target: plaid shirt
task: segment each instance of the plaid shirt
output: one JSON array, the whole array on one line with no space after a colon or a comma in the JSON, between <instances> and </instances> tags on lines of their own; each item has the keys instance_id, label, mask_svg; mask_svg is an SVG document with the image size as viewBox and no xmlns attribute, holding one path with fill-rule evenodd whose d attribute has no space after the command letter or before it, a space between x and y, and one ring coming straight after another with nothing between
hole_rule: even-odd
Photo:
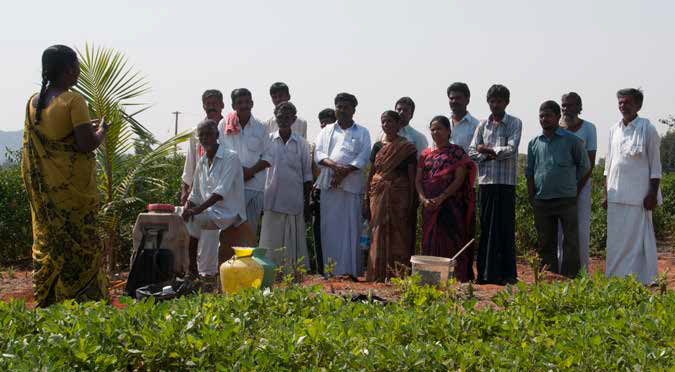
<instances>
[{"instance_id":1,"label":"plaid shirt","mask_svg":"<svg viewBox=\"0 0 675 372\"><path fill-rule=\"evenodd\" d=\"M521 138L522 124L521 120L515 117L505 114L501 122L496 122L492 121L492 116L487 120L481 122L476 129L469 151L469 155L478 165L478 176L479 184L495 184L516 185L518 153L518 148ZM487 146L495 151L497 155L497 160L488 160L487 155L480 153L476 150L477 146L482 144Z\"/></svg>"}]
</instances>

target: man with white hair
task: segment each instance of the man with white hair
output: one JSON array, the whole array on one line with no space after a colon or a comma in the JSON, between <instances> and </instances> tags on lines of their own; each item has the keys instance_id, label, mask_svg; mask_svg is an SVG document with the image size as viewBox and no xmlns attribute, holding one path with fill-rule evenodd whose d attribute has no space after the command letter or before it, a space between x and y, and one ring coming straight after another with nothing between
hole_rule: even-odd
<instances>
[{"instance_id":1,"label":"man with white hair","mask_svg":"<svg viewBox=\"0 0 675 372\"><path fill-rule=\"evenodd\" d=\"M652 218L652 212L662 200L659 188L662 169L660 159L660 138L656 129L648 119L639 117L638 112L642 107L644 96L640 90L632 88L618 90L617 94L619 110L624 117L610 129L609 144L604 173L606 186L603 206L607 209L607 250L605 274L609 277L621 277L633 274L639 282L652 285L658 273L656 242Z\"/></svg>"},{"instance_id":2,"label":"man with white hair","mask_svg":"<svg viewBox=\"0 0 675 372\"><path fill-rule=\"evenodd\" d=\"M181 215L186 222L188 231L190 235L189 252L190 260L189 269L191 276L197 276L196 251L203 231L213 231L226 230L231 227L238 227L246 224L246 210L244 202L244 191L243 170L237 154L218 144L218 125L215 120L207 119L199 124L197 130L199 141L205 153L197 160L191 190Z\"/></svg>"},{"instance_id":3,"label":"man with white hair","mask_svg":"<svg viewBox=\"0 0 675 372\"><path fill-rule=\"evenodd\" d=\"M199 274L205 276L215 276L218 272L219 231L215 230L204 230L199 240L197 251L191 253L197 255L197 264ZM197 128L195 128L192 136L190 137L182 176L181 193L181 205L185 205L191 189L197 162L204 152L203 147L200 145L197 134ZM202 105L207 118L220 123L223 119L222 111L224 107L223 96L219 90L213 89L208 89L202 95Z\"/></svg>"}]
</instances>

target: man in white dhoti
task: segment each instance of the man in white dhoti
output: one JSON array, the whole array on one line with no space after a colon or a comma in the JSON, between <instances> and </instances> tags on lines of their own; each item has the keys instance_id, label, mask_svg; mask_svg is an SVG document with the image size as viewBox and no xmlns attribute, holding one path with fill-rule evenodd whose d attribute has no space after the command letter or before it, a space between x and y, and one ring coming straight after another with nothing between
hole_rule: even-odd
<instances>
[{"instance_id":1,"label":"man in white dhoti","mask_svg":"<svg viewBox=\"0 0 675 372\"><path fill-rule=\"evenodd\" d=\"M587 270L590 262L589 252L590 234L590 222L592 202L591 195L591 178L594 166L597 148L597 136L596 127L590 122L579 117L582 110L582 101L580 96L576 92L571 92L563 95L561 99L562 115L560 127L567 130L582 140L590 162L590 170L584 174L580 176L579 185L583 185L577 191L578 242L581 270ZM558 262L562 262L563 246L564 237L563 234L562 224L559 224L558 231Z\"/></svg>"},{"instance_id":2,"label":"man in white dhoti","mask_svg":"<svg viewBox=\"0 0 675 372\"><path fill-rule=\"evenodd\" d=\"M218 274L219 231L215 230L204 230L199 240L197 251L191 253L197 255L197 264L199 274L203 276L212 276ZM182 176L181 195L181 206L185 204L190 193L196 166L198 160L203 154L203 149L199 143L196 126L192 137L190 137ZM219 122L223 120L222 111L224 107L223 97L221 92L215 89L205 90L202 96L202 100L203 108L206 114L206 118Z\"/></svg>"},{"instance_id":3,"label":"man in white dhoti","mask_svg":"<svg viewBox=\"0 0 675 372\"><path fill-rule=\"evenodd\" d=\"M652 219L652 210L661 202L659 187L662 169L660 159L660 138L656 129L648 119L637 116L643 102L643 94L639 89L621 89L617 93L619 110L624 118L610 129L609 146L604 172L606 184L604 205L607 209L607 219L608 229L606 267L605 272L608 277L634 275L639 282L652 285L658 273L656 242Z\"/></svg>"},{"instance_id":4,"label":"man in white dhoti","mask_svg":"<svg viewBox=\"0 0 675 372\"><path fill-rule=\"evenodd\" d=\"M246 223L246 215L244 199L243 171L237 154L218 144L218 125L216 121L206 118L197 128L199 141L204 151L204 155L200 157L196 164L194 177L190 193L182 213L182 217L187 223L187 229L190 235L189 252L196 252L199 241L203 231L227 229L231 226L239 226ZM192 277L197 275L196 255L190 254L189 272Z\"/></svg>"},{"instance_id":5,"label":"man in white dhoti","mask_svg":"<svg viewBox=\"0 0 675 372\"><path fill-rule=\"evenodd\" d=\"M265 186L264 209L259 247L269 249L268 256L278 265L283 265L287 268L294 266L302 259L301 265L309 270L309 265L306 234L306 221L310 214L309 207L309 193L311 189L313 177L308 142L291 130L291 126L296 120L296 108L291 102L283 102L275 107L275 118L279 129L269 135L270 139L270 146L269 150L271 165L268 169Z\"/></svg>"},{"instance_id":6,"label":"man in white dhoti","mask_svg":"<svg viewBox=\"0 0 675 372\"><path fill-rule=\"evenodd\" d=\"M289 88L284 82L277 82L270 86L270 96L275 107L281 103L290 101L291 98ZM305 139L307 138L307 121L297 116L296 120L292 123L291 128L294 133ZM275 115L265 123L268 133L275 133L279 128Z\"/></svg>"},{"instance_id":7,"label":"man in white dhoti","mask_svg":"<svg viewBox=\"0 0 675 372\"><path fill-rule=\"evenodd\" d=\"M365 180L363 170L368 163L371 146L370 134L366 128L356 123L353 118L358 101L355 96L347 93L339 93L334 100L337 119L337 123L328 125L322 129L316 140L315 160L322 169L315 185L321 190L321 239L324 268L331 260L335 262L334 275L345 275L358 276L362 270L362 259L358 251L362 217L361 211Z\"/></svg>"},{"instance_id":8,"label":"man in white dhoti","mask_svg":"<svg viewBox=\"0 0 675 372\"><path fill-rule=\"evenodd\" d=\"M263 207L263 195L266 172L263 171L269 166L269 162L265 155L265 151L268 145L268 133L264 125L252 115L253 102L251 92L243 87L231 91L232 107L235 111L228 114L223 122L219 123L220 143L237 154L242 164L245 184L245 191L246 211L249 224L255 234L257 231L258 223Z\"/></svg>"}]
</instances>

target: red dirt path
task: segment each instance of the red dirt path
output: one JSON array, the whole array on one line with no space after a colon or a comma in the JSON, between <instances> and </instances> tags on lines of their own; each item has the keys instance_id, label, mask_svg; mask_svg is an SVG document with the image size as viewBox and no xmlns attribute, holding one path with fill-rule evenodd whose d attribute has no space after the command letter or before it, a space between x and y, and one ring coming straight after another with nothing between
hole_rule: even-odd
<instances>
[{"instance_id":1,"label":"red dirt path","mask_svg":"<svg viewBox=\"0 0 675 372\"><path fill-rule=\"evenodd\" d=\"M390 283L372 283L360 281L356 282L342 278L326 280L319 277L313 276L304 281L304 285L322 285L327 292L339 294L373 294L388 299L398 298L398 288ZM23 300L30 306L34 306L34 300L31 285L32 273L28 267L20 267L15 269L3 269L0 273L0 301ZM675 289L675 253L669 252L659 253L659 272L664 273L668 269L668 289ZM484 306L498 292L504 290L504 286L490 285L473 285L473 293L480 301L478 306ZM122 294L126 274L120 274L111 280L111 301L114 306L120 308L125 306L119 303L119 298ZM533 283L533 271L523 262L518 262L518 269L519 280L529 283ZM592 259L591 266L591 272L604 271L604 259ZM567 280L564 278L547 272L544 277L545 281Z\"/></svg>"}]
</instances>

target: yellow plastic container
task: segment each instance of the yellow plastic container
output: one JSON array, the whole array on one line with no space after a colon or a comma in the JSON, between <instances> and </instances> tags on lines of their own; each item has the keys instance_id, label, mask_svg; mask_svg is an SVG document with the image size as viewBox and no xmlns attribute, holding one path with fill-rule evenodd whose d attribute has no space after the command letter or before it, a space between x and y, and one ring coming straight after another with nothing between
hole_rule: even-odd
<instances>
[{"instance_id":1,"label":"yellow plastic container","mask_svg":"<svg viewBox=\"0 0 675 372\"><path fill-rule=\"evenodd\" d=\"M275 267L273 263L265 258L266 250L262 248L242 247L233 247L235 254L232 258L222 264L220 268L220 273L221 287L224 293L232 294L237 292L246 288L264 288L269 286L273 283Z\"/></svg>"}]
</instances>

